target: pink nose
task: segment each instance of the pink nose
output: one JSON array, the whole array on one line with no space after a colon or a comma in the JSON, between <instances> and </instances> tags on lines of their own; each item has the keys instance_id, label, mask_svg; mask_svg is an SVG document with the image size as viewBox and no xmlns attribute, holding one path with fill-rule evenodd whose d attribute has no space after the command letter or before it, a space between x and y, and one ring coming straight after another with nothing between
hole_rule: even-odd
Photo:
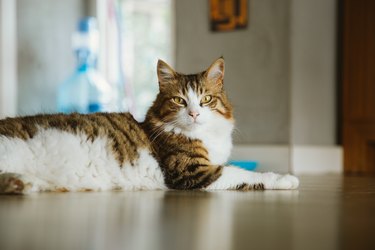
<instances>
[{"instance_id":1,"label":"pink nose","mask_svg":"<svg viewBox=\"0 0 375 250\"><path fill-rule=\"evenodd\" d=\"M200 114L198 112L192 111L188 113L190 114L189 115L192 117L193 117L194 120L196 120L196 119Z\"/></svg>"}]
</instances>

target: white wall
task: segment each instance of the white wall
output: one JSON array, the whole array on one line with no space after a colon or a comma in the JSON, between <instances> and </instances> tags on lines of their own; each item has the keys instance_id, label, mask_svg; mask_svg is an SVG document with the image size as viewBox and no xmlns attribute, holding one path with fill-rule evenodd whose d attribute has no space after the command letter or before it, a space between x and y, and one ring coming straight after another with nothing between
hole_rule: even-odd
<instances>
[{"instance_id":1,"label":"white wall","mask_svg":"<svg viewBox=\"0 0 375 250\"><path fill-rule=\"evenodd\" d=\"M343 168L342 153L342 148L336 145L336 54L336 20L337 4L336 0L291 0L291 27L290 48L291 70L290 74L291 84L290 140L291 164L291 170L296 173L341 173Z\"/></svg>"},{"instance_id":2,"label":"white wall","mask_svg":"<svg viewBox=\"0 0 375 250\"><path fill-rule=\"evenodd\" d=\"M3 118L7 116L16 116L17 92L17 74L16 70L17 66L16 45L17 41L16 34L16 2L12 0L0 0L0 118Z\"/></svg>"},{"instance_id":3,"label":"white wall","mask_svg":"<svg viewBox=\"0 0 375 250\"><path fill-rule=\"evenodd\" d=\"M334 145L336 142L336 88L335 81L336 39L336 0L292 0L291 11L291 51L291 120L291 143L301 145Z\"/></svg>"}]
</instances>

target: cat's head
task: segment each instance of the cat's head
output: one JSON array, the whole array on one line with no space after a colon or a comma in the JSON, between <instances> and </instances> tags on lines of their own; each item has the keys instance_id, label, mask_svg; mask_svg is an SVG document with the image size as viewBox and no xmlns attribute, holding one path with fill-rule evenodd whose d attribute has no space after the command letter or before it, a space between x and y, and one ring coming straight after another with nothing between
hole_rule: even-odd
<instances>
[{"instance_id":1,"label":"cat's head","mask_svg":"<svg viewBox=\"0 0 375 250\"><path fill-rule=\"evenodd\" d=\"M209 129L216 126L220 127L221 124L233 124L234 120L233 117L232 106L229 102L223 87L224 81L224 58L219 58L205 71L195 74L186 75L177 72L166 63L159 60L157 66L157 71L159 83L159 93L153 105L150 109L148 115L157 120L158 126L162 126L167 131L181 132L185 134L204 129Z\"/></svg>"}]
</instances>

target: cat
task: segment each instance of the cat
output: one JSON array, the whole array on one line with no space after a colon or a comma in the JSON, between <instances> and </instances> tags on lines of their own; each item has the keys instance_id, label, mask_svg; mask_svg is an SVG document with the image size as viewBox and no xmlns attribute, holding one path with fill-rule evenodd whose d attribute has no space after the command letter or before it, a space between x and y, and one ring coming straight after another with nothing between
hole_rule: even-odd
<instances>
[{"instance_id":1,"label":"cat","mask_svg":"<svg viewBox=\"0 0 375 250\"><path fill-rule=\"evenodd\" d=\"M26 194L34 192L51 191L57 192L68 191L131 190L164 190L168 189L187 190L223 190L294 189L298 187L299 181L295 176L252 172L232 166L223 166L229 158L232 147L232 133L234 126L233 110L224 89L224 58L219 58L206 70L197 74L180 74L160 59L157 64L157 73L159 84L159 92L154 102L148 111L144 122L139 123L128 113L60 114L48 114L11 118L0 120L0 193L11 194Z\"/></svg>"}]
</instances>

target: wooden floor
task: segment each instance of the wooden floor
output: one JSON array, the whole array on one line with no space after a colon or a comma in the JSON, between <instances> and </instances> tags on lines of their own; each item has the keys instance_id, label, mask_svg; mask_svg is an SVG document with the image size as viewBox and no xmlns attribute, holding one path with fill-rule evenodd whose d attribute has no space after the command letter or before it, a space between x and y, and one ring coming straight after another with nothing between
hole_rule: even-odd
<instances>
[{"instance_id":1,"label":"wooden floor","mask_svg":"<svg viewBox=\"0 0 375 250\"><path fill-rule=\"evenodd\" d=\"M161 192L127 192L39 194L28 196L0 196L0 249L33 249L37 250L50 249L65 249L69 250L80 249L134 249L138 250L197 249L207 250L212 249L328 249L375 249L375 178L359 177L344 178L339 176L301 177L301 187L298 191L214 192L179 192L175 191Z\"/></svg>"}]
</instances>

